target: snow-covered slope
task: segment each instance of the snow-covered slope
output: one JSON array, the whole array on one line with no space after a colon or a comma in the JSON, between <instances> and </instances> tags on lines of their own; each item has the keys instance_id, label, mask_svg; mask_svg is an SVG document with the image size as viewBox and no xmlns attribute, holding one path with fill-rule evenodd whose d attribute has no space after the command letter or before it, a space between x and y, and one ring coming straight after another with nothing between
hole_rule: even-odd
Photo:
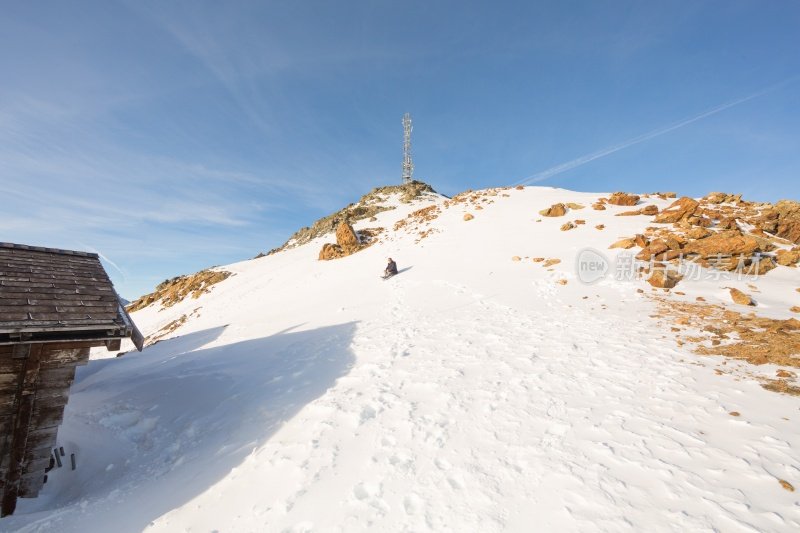
<instances>
[{"instance_id":1,"label":"snow-covered slope","mask_svg":"<svg viewBox=\"0 0 800 533\"><path fill-rule=\"evenodd\" d=\"M536 187L483 192L477 202L454 203L436 195L424 198L378 214L375 221L361 220L355 228L384 227L379 243L346 258L318 262L317 253L331 235L273 255L222 267L236 274L214 286L209 293L165 309L153 305L133 315L141 330L150 336L186 314L186 322L142 353L95 360L79 372L59 435L59 442L78 457L78 469L54 469L38 500L21 500L16 515L0 521L3 531L536 531L797 531L800 527L800 495L781 486L781 479L800 488L800 398L763 390L756 376L773 376L778 368L694 355L688 344L679 345L670 325L659 319L655 294L669 302L705 301L731 307L727 286L759 292L757 313L787 319L800 298L797 270L781 266L758 280L685 280L669 294L639 281L604 280L588 286L576 278L576 257L587 246L607 254L611 242L643 232L651 217L612 215L632 208L590 209L600 195ZM553 219L537 212L557 202L575 202L587 207ZM379 276L389 256L397 261L401 274L384 282ZM558 231L564 221L586 220L574 230ZM406 215L430 205L427 221ZM673 202L653 197L646 201L662 208ZM531 258L561 259L549 268Z\"/></svg>"}]
</instances>

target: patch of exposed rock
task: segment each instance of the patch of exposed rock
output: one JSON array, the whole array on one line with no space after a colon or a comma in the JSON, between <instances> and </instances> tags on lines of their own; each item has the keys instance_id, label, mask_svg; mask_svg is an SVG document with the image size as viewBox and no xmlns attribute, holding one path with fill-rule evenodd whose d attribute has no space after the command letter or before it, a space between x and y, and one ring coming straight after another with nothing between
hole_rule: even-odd
<instances>
[{"instance_id":1,"label":"patch of exposed rock","mask_svg":"<svg viewBox=\"0 0 800 533\"><path fill-rule=\"evenodd\" d=\"M318 260L330 260L345 257L353 254L369 246L375 242L375 238L382 230L382 228L372 228L363 230L357 233L349 223L343 221L336 229L336 243L328 243L324 244L318 255Z\"/></svg>"},{"instance_id":2,"label":"patch of exposed rock","mask_svg":"<svg viewBox=\"0 0 800 533\"><path fill-rule=\"evenodd\" d=\"M657 206L653 205L649 205L641 209L622 212L615 215L616 216L636 216L640 215L651 216L658 214L659 211Z\"/></svg>"},{"instance_id":3,"label":"patch of exposed rock","mask_svg":"<svg viewBox=\"0 0 800 533\"><path fill-rule=\"evenodd\" d=\"M699 206L699 202L698 201L688 197L682 197L674 202L667 208L663 210L655 217L654 222L659 223L673 223L687 219L694 214Z\"/></svg>"},{"instance_id":4,"label":"patch of exposed rock","mask_svg":"<svg viewBox=\"0 0 800 533\"><path fill-rule=\"evenodd\" d=\"M564 216L567 211L567 207L562 203L553 204L553 205L546 209L539 211L539 215L540 214L547 217L555 217Z\"/></svg>"},{"instance_id":5,"label":"patch of exposed rock","mask_svg":"<svg viewBox=\"0 0 800 533\"><path fill-rule=\"evenodd\" d=\"M785 200L781 200L774 205L763 211L761 216L756 225L756 227L796 244L800 244L800 202Z\"/></svg>"},{"instance_id":6,"label":"patch of exposed rock","mask_svg":"<svg viewBox=\"0 0 800 533\"><path fill-rule=\"evenodd\" d=\"M607 199L607 203L615 205L624 206L633 206L637 204L640 200L640 196L638 195L621 192L615 192Z\"/></svg>"},{"instance_id":7,"label":"patch of exposed rock","mask_svg":"<svg viewBox=\"0 0 800 533\"><path fill-rule=\"evenodd\" d=\"M207 269L191 275L184 275L166 280L158 285L154 292L143 296L126 307L129 312L137 311L159 301L162 307L170 307L190 296L195 299L210 291L211 287L233 275L230 271L213 270Z\"/></svg>"},{"instance_id":8,"label":"patch of exposed rock","mask_svg":"<svg viewBox=\"0 0 800 533\"><path fill-rule=\"evenodd\" d=\"M647 281L651 286L659 288L674 288L683 277L673 271L662 268L657 268L652 271L647 279Z\"/></svg>"},{"instance_id":9,"label":"patch of exposed rock","mask_svg":"<svg viewBox=\"0 0 800 533\"><path fill-rule=\"evenodd\" d=\"M755 304L750 296L738 289L734 288L729 288L730 295L734 303L741 305L754 306Z\"/></svg>"},{"instance_id":10,"label":"patch of exposed rock","mask_svg":"<svg viewBox=\"0 0 800 533\"><path fill-rule=\"evenodd\" d=\"M660 311L656 317L668 320L675 325L690 328L691 334L678 340L679 345L688 342L693 344L695 353L703 355L719 355L746 361L754 365L772 364L784 367L800 368L800 320L793 318L783 320L757 316L753 313L744 314L722 306L702 303L691 303L656 297L660 305ZM786 379L771 380L762 378L762 386L766 389L777 392L795 395L800 395L800 387L793 385ZM784 372L778 377L794 379L796 375L792 372ZM729 366L726 371L733 371Z\"/></svg>"},{"instance_id":11,"label":"patch of exposed rock","mask_svg":"<svg viewBox=\"0 0 800 533\"><path fill-rule=\"evenodd\" d=\"M436 194L435 190L428 184L416 181L410 183L393 186L380 187L363 196L359 201L318 220L310 227L301 228L294 234L280 247L270 251L268 255L299 246L317 238L333 232L344 222L351 225L358 221L365 219L370 219L382 212L394 209L394 207L385 205L386 200L397 194L401 203L409 203L429 194Z\"/></svg>"}]
</instances>

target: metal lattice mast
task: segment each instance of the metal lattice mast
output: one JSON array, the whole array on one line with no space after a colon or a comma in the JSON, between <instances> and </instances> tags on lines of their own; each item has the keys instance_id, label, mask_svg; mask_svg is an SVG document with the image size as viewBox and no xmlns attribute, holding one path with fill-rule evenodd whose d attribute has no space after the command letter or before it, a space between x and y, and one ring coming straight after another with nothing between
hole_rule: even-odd
<instances>
[{"instance_id":1,"label":"metal lattice mast","mask_svg":"<svg viewBox=\"0 0 800 533\"><path fill-rule=\"evenodd\" d=\"M411 143L412 121L409 113L405 113L402 120L404 133L403 152L402 179L403 183L410 183L412 180L414 166L413 165L411 151Z\"/></svg>"}]
</instances>

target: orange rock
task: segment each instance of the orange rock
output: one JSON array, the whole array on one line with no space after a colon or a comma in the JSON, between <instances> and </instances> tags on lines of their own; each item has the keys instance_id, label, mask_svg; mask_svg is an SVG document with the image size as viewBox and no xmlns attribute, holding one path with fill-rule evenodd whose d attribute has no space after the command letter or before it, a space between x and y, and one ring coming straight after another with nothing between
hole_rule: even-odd
<instances>
[{"instance_id":1,"label":"orange rock","mask_svg":"<svg viewBox=\"0 0 800 533\"><path fill-rule=\"evenodd\" d=\"M567 210L566 206L562 203L557 203L546 209L539 211L541 215L549 217L555 217L562 216L566 214Z\"/></svg>"},{"instance_id":2,"label":"orange rock","mask_svg":"<svg viewBox=\"0 0 800 533\"><path fill-rule=\"evenodd\" d=\"M713 232L705 228L701 227L692 227L686 234L688 238L695 239L702 239L711 235Z\"/></svg>"},{"instance_id":3,"label":"orange rock","mask_svg":"<svg viewBox=\"0 0 800 533\"><path fill-rule=\"evenodd\" d=\"M629 249L635 246L634 240L630 238L626 238L618 241L609 246L609 249L620 248L625 249Z\"/></svg>"},{"instance_id":4,"label":"orange rock","mask_svg":"<svg viewBox=\"0 0 800 533\"><path fill-rule=\"evenodd\" d=\"M560 227L561 232L562 231L567 231L575 228L577 226L571 222L568 222L564 224Z\"/></svg>"},{"instance_id":5,"label":"orange rock","mask_svg":"<svg viewBox=\"0 0 800 533\"><path fill-rule=\"evenodd\" d=\"M652 257L667 251L670 250L668 246L662 239L657 239L650 242L640 253L636 255L636 259L643 260L648 260Z\"/></svg>"},{"instance_id":6,"label":"orange rock","mask_svg":"<svg viewBox=\"0 0 800 533\"><path fill-rule=\"evenodd\" d=\"M343 247L358 246L360 243L359 239L351 225L346 222L342 222L337 228L336 233L336 240L338 245Z\"/></svg>"},{"instance_id":7,"label":"orange rock","mask_svg":"<svg viewBox=\"0 0 800 533\"><path fill-rule=\"evenodd\" d=\"M775 234L780 237L796 243L800 243L800 202L785 200L781 200L775 204L775 210L777 214L777 218L778 222Z\"/></svg>"},{"instance_id":8,"label":"orange rock","mask_svg":"<svg viewBox=\"0 0 800 533\"><path fill-rule=\"evenodd\" d=\"M683 277L676 273L662 268L653 270L647 280L651 286L659 288L674 288Z\"/></svg>"},{"instance_id":9,"label":"orange rock","mask_svg":"<svg viewBox=\"0 0 800 533\"><path fill-rule=\"evenodd\" d=\"M463 219L464 221L468 221L474 219L474 217L472 214L466 213L465 215L464 213Z\"/></svg>"},{"instance_id":10,"label":"orange rock","mask_svg":"<svg viewBox=\"0 0 800 533\"><path fill-rule=\"evenodd\" d=\"M732 300L736 303L741 305L754 306L755 304L750 296L743 292L735 288L729 288L730 293Z\"/></svg>"},{"instance_id":11,"label":"orange rock","mask_svg":"<svg viewBox=\"0 0 800 533\"><path fill-rule=\"evenodd\" d=\"M603 230L605 228L604 224L599 224L594 227L598 230Z\"/></svg>"},{"instance_id":12,"label":"orange rock","mask_svg":"<svg viewBox=\"0 0 800 533\"><path fill-rule=\"evenodd\" d=\"M719 222L717 227L720 229L738 229L738 225L736 221L736 218L732 217L724 218Z\"/></svg>"},{"instance_id":13,"label":"orange rock","mask_svg":"<svg viewBox=\"0 0 800 533\"><path fill-rule=\"evenodd\" d=\"M776 252L776 262L780 265L785 266L789 266L794 267L800 260L800 251L790 251L782 249Z\"/></svg>"},{"instance_id":14,"label":"orange rock","mask_svg":"<svg viewBox=\"0 0 800 533\"><path fill-rule=\"evenodd\" d=\"M626 206L632 206L637 204L640 200L640 196L632 194L621 192L615 192L608 198L608 203L615 205Z\"/></svg>"},{"instance_id":15,"label":"orange rock","mask_svg":"<svg viewBox=\"0 0 800 533\"><path fill-rule=\"evenodd\" d=\"M319 253L318 258L320 260L330 260L338 258L345 256L342 249L338 244L325 243Z\"/></svg>"},{"instance_id":16,"label":"orange rock","mask_svg":"<svg viewBox=\"0 0 800 533\"><path fill-rule=\"evenodd\" d=\"M684 247L685 253L695 253L704 258L712 257L720 255L741 256L750 257L756 252L760 251L759 243L756 238L748 235L743 235L737 231L730 230L716 233L705 238L687 243Z\"/></svg>"},{"instance_id":17,"label":"orange rock","mask_svg":"<svg viewBox=\"0 0 800 533\"><path fill-rule=\"evenodd\" d=\"M592 204L592 208L595 210L606 210L606 207L601 203L594 203L596 204Z\"/></svg>"},{"instance_id":18,"label":"orange rock","mask_svg":"<svg viewBox=\"0 0 800 533\"><path fill-rule=\"evenodd\" d=\"M687 218L693 214L697 209L700 203L690 197L682 197L674 202L666 209L662 211L655 217L654 221L658 223L674 223Z\"/></svg>"}]
</instances>

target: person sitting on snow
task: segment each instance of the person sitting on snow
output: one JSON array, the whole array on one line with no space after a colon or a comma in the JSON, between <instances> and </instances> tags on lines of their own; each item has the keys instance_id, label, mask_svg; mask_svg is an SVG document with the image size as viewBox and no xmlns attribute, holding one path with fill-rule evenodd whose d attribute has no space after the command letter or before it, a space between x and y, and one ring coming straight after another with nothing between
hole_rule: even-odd
<instances>
[{"instance_id":1,"label":"person sitting on snow","mask_svg":"<svg viewBox=\"0 0 800 533\"><path fill-rule=\"evenodd\" d=\"M398 272L396 263L394 262L392 258L388 258L388 263L386 268L384 272L384 277L389 277L397 274Z\"/></svg>"}]
</instances>

